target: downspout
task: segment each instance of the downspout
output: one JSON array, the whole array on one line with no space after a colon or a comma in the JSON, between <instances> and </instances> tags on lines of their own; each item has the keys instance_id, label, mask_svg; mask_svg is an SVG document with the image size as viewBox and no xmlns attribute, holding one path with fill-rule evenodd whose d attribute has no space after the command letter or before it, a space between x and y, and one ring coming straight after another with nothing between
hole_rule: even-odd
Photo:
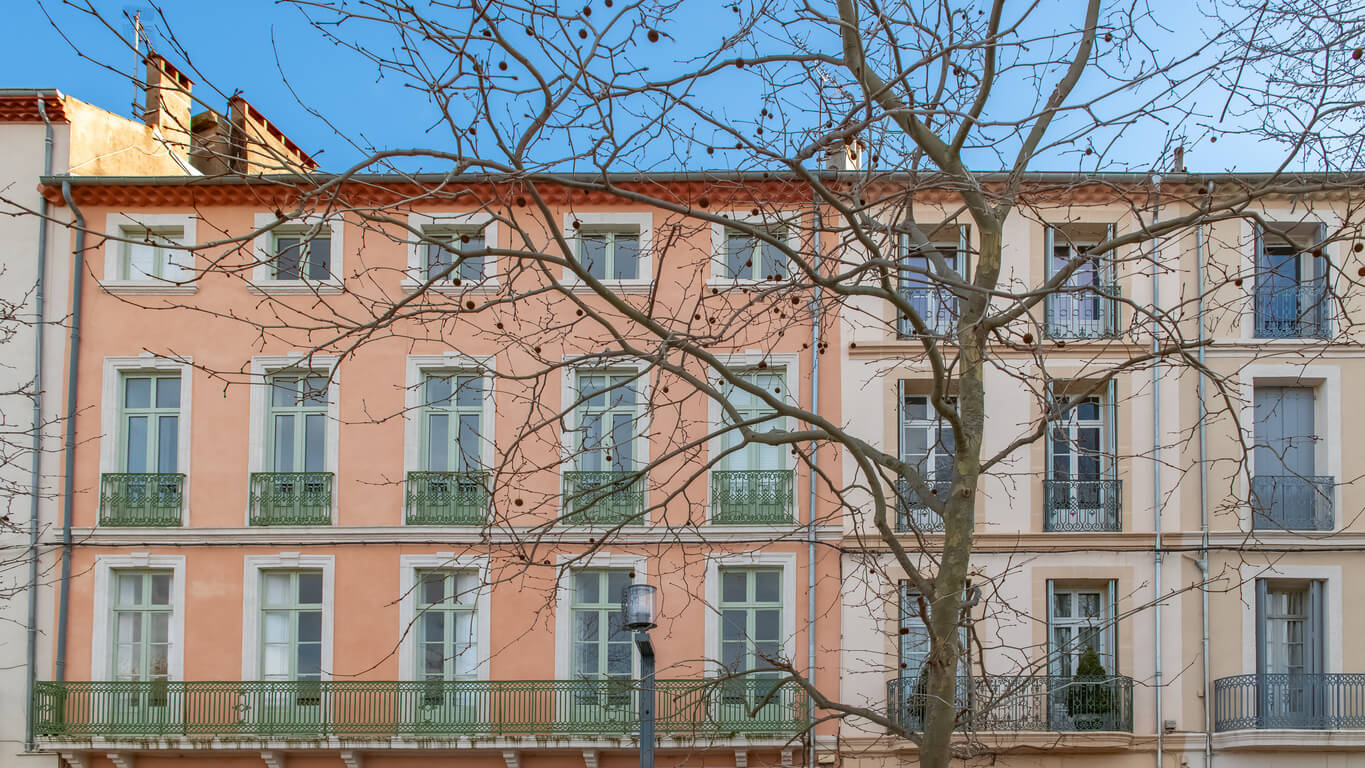
<instances>
[{"instance_id":1,"label":"downspout","mask_svg":"<svg viewBox=\"0 0 1365 768\"><path fill-rule=\"evenodd\" d=\"M32 454L27 593L27 616L25 710L25 751L35 750L32 705L37 673L39 548L40 501L42 438L42 422L46 262L49 204L45 196L39 195L39 227L36 266L37 274L35 289L35 351L33 377ZM53 126L47 114L44 94L38 94L36 107L45 126L43 176L52 176L53 148Z\"/></svg>"},{"instance_id":2,"label":"downspout","mask_svg":"<svg viewBox=\"0 0 1365 768\"><path fill-rule=\"evenodd\" d=\"M1154 321L1152 331L1152 349L1154 355L1152 373L1153 395L1152 401L1153 453L1152 459L1153 469L1154 555L1154 668L1154 678L1156 729L1156 768L1164 768L1164 715L1163 702L1161 601L1162 597L1162 553L1160 443L1160 358L1155 356L1161 347L1157 325ZM1160 238L1153 240L1153 255L1151 287L1153 312L1159 312L1159 278ZM1154 189L1152 224L1158 222L1160 211L1161 175L1154 174L1151 178Z\"/></svg>"},{"instance_id":3,"label":"downspout","mask_svg":"<svg viewBox=\"0 0 1365 768\"><path fill-rule=\"evenodd\" d=\"M1206 429L1207 407L1205 400L1205 380L1203 368L1205 363L1204 290L1204 230L1202 225L1195 229L1198 338L1198 359L1200 366L1197 381L1197 396L1199 403L1199 440L1200 518L1201 541L1198 565L1201 581L1201 634L1205 746L1204 768L1210 768L1213 762L1212 680L1211 676L1208 579L1209 525L1207 509L1208 501L1208 482L1206 444L1207 433Z\"/></svg>"},{"instance_id":4,"label":"downspout","mask_svg":"<svg viewBox=\"0 0 1365 768\"><path fill-rule=\"evenodd\" d=\"M65 678L72 547L72 530L74 495L74 476L76 435L74 418L77 406L77 388L84 266L85 232L85 221L71 194L70 181L62 180L62 195L73 216L73 222L76 229L73 253L73 281L65 422L62 556L57 624L57 642L54 668L56 681L63 682Z\"/></svg>"},{"instance_id":5,"label":"downspout","mask_svg":"<svg viewBox=\"0 0 1365 768\"><path fill-rule=\"evenodd\" d=\"M813 685L813 676L816 665L815 621L816 607L815 587L816 533L817 509L816 502L817 488L818 444L812 443L809 472L808 498L807 553L808 562L807 617L806 623L808 675ZM819 415L820 382L819 347L821 327L821 287L816 281L812 295L812 325L810 349L812 383L811 388L811 409L814 414ZM814 235L812 239L812 271L818 275L821 263L819 237L822 220L818 193L813 193L813 213ZM816 768L815 743L813 729L815 722L815 713L813 708L808 707L808 731L811 735L807 759L807 768Z\"/></svg>"}]
</instances>

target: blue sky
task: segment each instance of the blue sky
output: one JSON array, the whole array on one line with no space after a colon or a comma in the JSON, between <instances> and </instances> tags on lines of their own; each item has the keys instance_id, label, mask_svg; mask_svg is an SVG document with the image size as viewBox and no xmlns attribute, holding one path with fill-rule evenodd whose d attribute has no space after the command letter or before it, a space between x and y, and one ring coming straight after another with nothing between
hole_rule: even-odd
<instances>
[{"instance_id":1,"label":"blue sky","mask_svg":"<svg viewBox=\"0 0 1365 768\"><path fill-rule=\"evenodd\" d=\"M448 128L432 122L433 113L422 94L391 77L383 78L377 68L352 52L332 45L311 28L298 10L266 0L165 0L163 8L190 61L163 42L157 48L196 79L195 96L219 110L236 88L329 171L344 168L363 156L354 143L384 148L433 146L452 149ZM95 5L118 27L113 31L61 0L6 0L8 22L16 32L0 52L3 87L56 87L73 96L127 117L133 115L134 86L122 75L108 70L104 64L131 69L134 56L117 36L132 34L121 13L138 7L132 0L96 1ZM661 44L636 51L657 72L690 54L694 43L714 44L733 27L730 4L723 0L688 0L688 5L664 26L669 37ZM1229 141L1214 145L1203 143L1189 148L1187 160L1192 170L1226 170L1246 158L1266 160L1240 143ZM1165 43L1183 49L1198 38L1201 19L1183 2L1174 4L1163 19L1171 31ZM1123 161L1136 169L1149 165L1163 136L1157 131L1134 136L1116 151ZM704 94L737 111L752 111L752 95L741 86ZM1039 169L1074 170L1075 157L1051 159ZM80 57L49 22L45 11L89 58ZM708 167L726 167L726 158L721 153L694 161ZM1052 0L1074 10L1074 0ZM311 109L345 132L344 137ZM158 20L152 19L154 41Z\"/></svg>"}]
</instances>

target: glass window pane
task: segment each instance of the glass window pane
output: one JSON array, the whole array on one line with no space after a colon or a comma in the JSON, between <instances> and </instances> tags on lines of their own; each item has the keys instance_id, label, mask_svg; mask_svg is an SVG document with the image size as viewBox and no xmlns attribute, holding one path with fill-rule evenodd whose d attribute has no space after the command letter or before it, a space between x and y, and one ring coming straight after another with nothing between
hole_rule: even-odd
<instances>
[{"instance_id":1,"label":"glass window pane","mask_svg":"<svg viewBox=\"0 0 1365 768\"><path fill-rule=\"evenodd\" d=\"M172 580L172 576L168 574L156 574L151 577L151 597L150 602L154 605L170 605L170 591Z\"/></svg>"},{"instance_id":2,"label":"glass window pane","mask_svg":"<svg viewBox=\"0 0 1365 768\"><path fill-rule=\"evenodd\" d=\"M132 473L147 472L147 439L147 417L138 416L127 419L127 431L125 455L125 471Z\"/></svg>"},{"instance_id":3,"label":"glass window pane","mask_svg":"<svg viewBox=\"0 0 1365 768\"><path fill-rule=\"evenodd\" d=\"M575 611L575 630L574 639L581 642L590 642L598 640L600 635L600 617L598 612L593 610Z\"/></svg>"},{"instance_id":4,"label":"glass window pane","mask_svg":"<svg viewBox=\"0 0 1365 768\"><path fill-rule=\"evenodd\" d=\"M423 659L424 667L424 672L431 676L439 678L444 672L444 646L440 643L423 643L424 655Z\"/></svg>"},{"instance_id":5,"label":"glass window pane","mask_svg":"<svg viewBox=\"0 0 1365 768\"><path fill-rule=\"evenodd\" d=\"M757 571L755 575L755 599L760 602L780 602L780 591L781 573L777 571Z\"/></svg>"},{"instance_id":6,"label":"glass window pane","mask_svg":"<svg viewBox=\"0 0 1365 768\"><path fill-rule=\"evenodd\" d=\"M426 383L426 400L429 405L450 406L453 378L449 376L428 376Z\"/></svg>"},{"instance_id":7,"label":"glass window pane","mask_svg":"<svg viewBox=\"0 0 1365 768\"><path fill-rule=\"evenodd\" d=\"M449 460L449 434L448 430L449 418L446 413L435 413L428 416L427 453L427 470L432 471L446 471L450 469Z\"/></svg>"},{"instance_id":8,"label":"glass window pane","mask_svg":"<svg viewBox=\"0 0 1365 768\"><path fill-rule=\"evenodd\" d=\"M119 678L126 679L132 679L137 675L135 651L135 646L127 644L120 644L116 650L115 671Z\"/></svg>"},{"instance_id":9,"label":"glass window pane","mask_svg":"<svg viewBox=\"0 0 1365 768\"><path fill-rule=\"evenodd\" d=\"M123 279L133 280L148 279L156 276L156 248L153 244L146 242L126 243L128 262L127 272ZM136 237L142 235L131 235Z\"/></svg>"},{"instance_id":10,"label":"glass window pane","mask_svg":"<svg viewBox=\"0 0 1365 768\"><path fill-rule=\"evenodd\" d=\"M305 417L306 437L304 463L304 472L323 472L325 467L326 417L322 414L310 414Z\"/></svg>"},{"instance_id":11,"label":"glass window pane","mask_svg":"<svg viewBox=\"0 0 1365 768\"><path fill-rule=\"evenodd\" d=\"M284 644L269 644L264 647L263 673L268 679L283 679L289 675L289 661L288 646Z\"/></svg>"},{"instance_id":12,"label":"glass window pane","mask_svg":"<svg viewBox=\"0 0 1365 768\"><path fill-rule=\"evenodd\" d=\"M301 643L298 647L298 659L297 676L301 679L315 677L320 674L321 666L320 660L321 656L321 645L317 643Z\"/></svg>"},{"instance_id":13,"label":"glass window pane","mask_svg":"<svg viewBox=\"0 0 1365 768\"><path fill-rule=\"evenodd\" d=\"M287 605L291 603L290 586L290 574L286 572L267 572L264 576L264 593L266 605Z\"/></svg>"},{"instance_id":14,"label":"glass window pane","mask_svg":"<svg viewBox=\"0 0 1365 768\"><path fill-rule=\"evenodd\" d=\"M273 447L273 470L277 472L291 472L295 470L294 429L294 417L290 415L276 415L274 421L275 437Z\"/></svg>"},{"instance_id":15,"label":"glass window pane","mask_svg":"<svg viewBox=\"0 0 1365 768\"><path fill-rule=\"evenodd\" d=\"M299 379L290 377L277 377L272 380L272 405L279 407L292 407L298 404L300 383Z\"/></svg>"},{"instance_id":16,"label":"glass window pane","mask_svg":"<svg viewBox=\"0 0 1365 768\"><path fill-rule=\"evenodd\" d=\"M438 611L429 611L420 615L420 638L428 643L443 642L445 637L445 614Z\"/></svg>"},{"instance_id":17,"label":"glass window pane","mask_svg":"<svg viewBox=\"0 0 1365 768\"><path fill-rule=\"evenodd\" d=\"M629 675L632 671L632 649L630 645L625 643L610 643L607 647L607 675Z\"/></svg>"},{"instance_id":18,"label":"glass window pane","mask_svg":"<svg viewBox=\"0 0 1365 768\"><path fill-rule=\"evenodd\" d=\"M298 237L277 237L275 241L277 255L275 269L275 278L283 280L294 280L299 279L301 254L299 241Z\"/></svg>"},{"instance_id":19,"label":"glass window pane","mask_svg":"<svg viewBox=\"0 0 1365 768\"><path fill-rule=\"evenodd\" d=\"M298 574L298 603L303 604L322 604L322 575L318 572L303 572Z\"/></svg>"},{"instance_id":20,"label":"glass window pane","mask_svg":"<svg viewBox=\"0 0 1365 768\"><path fill-rule=\"evenodd\" d=\"M427 242L424 246L426 257L426 279L431 279L443 274L453 262L454 256L444 245Z\"/></svg>"},{"instance_id":21,"label":"glass window pane","mask_svg":"<svg viewBox=\"0 0 1365 768\"><path fill-rule=\"evenodd\" d=\"M120 606L132 607L141 604L141 595L142 579L141 574L123 574L118 576L117 603Z\"/></svg>"},{"instance_id":22,"label":"glass window pane","mask_svg":"<svg viewBox=\"0 0 1365 768\"><path fill-rule=\"evenodd\" d=\"M315 280L326 280L331 277L330 238L319 238L311 241L309 245L308 258L308 278Z\"/></svg>"},{"instance_id":23,"label":"glass window pane","mask_svg":"<svg viewBox=\"0 0 1365 768\"><path fill-rule=\"evenodd\" d=\"M145 408L150 407L151 399L151 378L127 378L125 382L125 408Z\"/></svg>"},{"instance_id":24,"label":"glass window pane","mask_svg":"<svg viewBox=\"0 0 1365 768\"><path fill-rule=\"evenodd\" d=\"M485 250L486 246L482 234L466 235L461 238L460 248L462 255L458 271L460 279L477 282L482 280L486 275L486 262L489 256L478 252Z\"/></svg>"},{"instance_id":25,"label":"glass window pane","mask_svg":"<svg viewBox=\"0 0 1365 768\"><path fill-rule=\"evenodd\" d=\"M178 408L180 403L180 379L176 377L163 377L156 380L156 408Z\"/></svg>"},{"instance_id":26,"label":"glass window pane","mask_svg":"<svg viewBox=\"0 0 1365 768\"><path fill-rule=\"evenodd\" d=\"M598 674L599 662L598 648L595 644L579 645L575 656L575 660L577 668L576 672L579 677L593 677Z\"/></svg>"},{"instance_id":27,"label":"glass window pane","mask_svg":"<svg viewBox=\"0 0 1365 768\"><path fill-rule=\"evenodd\" d=\"M600 572L592 571L581 571L576 574L575 601L581 604L595 604L600 602L599 595L600 589L599 580Z\"/></svg>"},{"instance_id":28,"label":"glass window pane","mask_svg":"<svg viewBox=\"0 0 1365 768\"><path fill-rule=\"evenodd\" d=\"M314 611L305 611L298 614L298 638L300 642L320 642L322 630L322 617L320 612Z\"/></svg>"},{"instance_id":29,"label":"glass window pane","mask_svg":"<svg viewBox=\"0 0 1365 768\"><path fill-rule=\"evenodd\" d=\"M421 575L420 600L422 605L439 605L446 599L445 590L446 580L443 573L438 572L428 572Z\"/></svg>"},{"instance_id":30,"label":"glass window pane","mask_svg":"<svg viewBox=\"0 0 1365 768\"><path fill-rule=\"evenodd\" d=\"M625 589L631 583L630 572L619 570L612 570L608 576L608 592L603 601L614 604L619 604Z\"/></svg>"},{"instance_id":31,"label":"glass window pane","mask_svg":"<svg viewBox=\"0 0 1365 768\"><path fill-rule=\"evenodd\" d=\"M481 407L483 399L483 378L478 376L460 376L457 380L456 402L459 407Z\"/></svg>"},{"instance_id":32,"label":"glass window pane","mask_svg":"<svg viewBox=\"0 0 1365 768\"><path fill-rule=\"evenodd\" d=\"M149 651L149 668L147 671L147 678L164 678L168 675L169 669L169 646L165 643L152 645Z\"/></svg>"},{"instance_id":33,"label":"glass window pane","mask_svg":"<svg viewBox=\"0 0 1365 768\"><path fill-rule=\"evenodd\" d=\"M177 472L178 456L178 416L163 416L158 418L157 459L157 472L172 473Z\"/></svg>"},{"instance_id":34,"label":"glass window pane","mask_svg":"<svg viewBox=\"0 0 1365 768\"><path fill-rule=\"evenodd\" d=\"M149 638L150 642L163 644L169 642L169 625L171 614L163 611L149 614L150 626Z\"/></svg>"},{"instance_id":35,"label":"glass window pane","mask_svg":"<svg viewBox=\"0 0 1365 768\"><path fill-rule=\"evenodd\" d=\"M772 609L754 611L754 640L772 641L780 636L780 611Z\"/></svg>"},{"instance_id":36,"label":"glass window pane","mask_svg":"<svg viewBox=\"0 0 1365 768\"><path fill-rule=\"evenodd\" d=\"M460 455L459 470L464 471L473 471L480 467L480 441L479 436L480 416L476 414L462 414L459 418L459 433L458 442Z\"/></svg>"},{"instance_id":37,"label":"glass window pane","mask_svg":"<svg viewBox=\"0 0 1365 768\"><path fill-rule=\"evenodd\" d=\"M462 604L474 604L476 600L480 583L480 577L478 571L467 570L458 572L455 577L455 602Z\"/></svg>"},{"instance_id":38,"label":"glass window pane","mask_svg":"<svg viewBox=\"0 0 1365 768\"><path fill-rule=\"evenodd\" d=\"M264 638L266 643L286 643L289 639L289 614L281 611L272 611L264 613Z\"/></svg>"},{"instance_id":39,"label":"glass window pane","mask_svg":"<svg viewBox=\"0 0 1365 768\"><path fill-rule=\"evenodd\" d=\"M738 570L722 571L722 602L735 603L747 602L747 572Z\"/></svg>"},{"instance_id":40,"label":"glass window pane","mask_svg":"<svg viewBox=\"0 0 1365 768\"><path fill-rule=\"evenodd\" d=\"M752 262L755 241L743 233L731 231L727 232L726 247L726 276L733 279L751 279L754 273L754 266Z\"/></svg>"},{"instance_id":41,"label":"glass window pane","mask_svg":"<svg viewBox=\"0 0 1365 768\"><path fill-rule=\"evenodd\" d=\"M1067 618L1072 616L1072 612L1071 603L1072 595L1068 593L1059 592L1054 594L1053 616L1059 618Z\"/></svg>"},{"instance_id":42,"label":"glass window pane","mask_svg":"<svg viewBox=\"0 0 1365 768\"><path fill-rule=\"evenodd\" d=\"M313 407L321 407L327 405L328 376L313 375L303 380L303 405Z\"/></svg>"},{"instance_id":43,"label":"glass window pane","mask_svg":"<svg viewBox=\"0 0 1365 768\"><path fill-rule=\"evenodd\" d=\"M615 238L613 260L613 271L612 278L617 279L637 279L639 275L639 240L638 235L626 234L618 234Z\"/></svg>"},{"instance_id":44,"label":"glass window pane","mask_svg":"<svg viewBox=\"0 0 1365 768\"><path fill-rule=\"evenodd\" d=\"M580 262L591 276L600 279L605 278L607 265L606 252L607 237L602 234L582 234L580 240L581 245Z\"/></svg>"}]
</instances>

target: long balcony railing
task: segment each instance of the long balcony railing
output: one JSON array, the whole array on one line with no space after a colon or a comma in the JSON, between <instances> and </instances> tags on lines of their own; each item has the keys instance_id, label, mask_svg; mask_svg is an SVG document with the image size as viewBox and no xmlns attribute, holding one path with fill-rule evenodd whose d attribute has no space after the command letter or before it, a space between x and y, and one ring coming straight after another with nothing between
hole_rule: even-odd
<instances>
[{"instance_id":1,"label":"long balcony railing","mask_svg":"<svg viewBox=\"0 0 1365 768\"><path fill-rule=\"evenodd\" d=\"M711 471L711 522L715 524L750 525L780 525L793 523L793 506L794 470L780 470L715 470Z\"/></svg>"},{"instance_id":2,"label":"long balcony railing","mask_svg":"<svg viewBox=\"0 0 1365 768\"><path fill-rule=\"evenodd\" d=\"M943 520L914 490L910 483L902 478L896 482L897 507L896 530L900 531L941 532L944 528ZM929 482L928 486L934 492L937 499L943 499L952 487L950 482Z\"/></svg>"},{"instance_id":3,"label":"long balcony railing","mask_svg":"<svg viewBox=\"0 0 1365 768\"><path fill-rule=\"evenodd\" d=\"M1299 338L1327 339L1331 336L1330 310L1331 306L1324 279L1317 278L1296 284L1274 286L1257 286L1254 299L1255 331L1256 338L1288 339Z\"/></svg>"},{"instance_id":4,"label":"long balcony railing","mask_svg":"<svg viewBox=\"0 0 1365 768\"><path fill-rule=\"evenodd\" d=\"M1218 731L1249 729L1309 729L1332 730L1365 728L1365 674L1253 674L1221 678L1214 681L1213 694L1214 729Z\"/></svg>"},{"instance_id":5,"label":"long balcony railing","mask_svg":"<svg viewBox=\"0 0 1365 768\"><path fill-rule=\"evenodd\" d=\"M109 527L119 526L172 527L182 525L184 475L176 473L103 473L101 479L99 525Z\"/></svg>"},{"instance_id":6,"label":"long balcony railing","mask_svg":"<svg viewBox=\"0 0 1365 768\"><path fill-rule=\"evenodd\" d=\"M1079 339L1112 338L1118 336L1118 302L1119 290L1117 285L1107 284L1081 287L1069 287L1060 292L1049 294L1045 300L1045 331L1048 337L1054 339Z\"/></svg>"},{"instance_id":7,"label":"long balcony railing","mask_svg":"<svg viewBox=\"0 0 1365 768\"><path fill-rule=\"evenodd\" d=\"M328 525L331 521L333 475L329 472L258 472L251 474L249 484L249 524L255 526L298 525Z\"/></svg>"},{"instance_id":8,"label":"long balcony railing","mask_svg":"<svg viewBox=\"0 0 1365 768\"><path fill-rule=\"evenodd\" d=\"M448 472L412 471L407 474L405 489L406 523L410 525L481 525L487 521L489 506L489 472Z\"/></svg>"},{"instance_id":9,"label":"long balcony railing","mask_svg":"<svg viewBox=\"0 0 1365 768\"><path fill-rule=\"evenodd\" d=\"M563 471L563 495L564 523L576 525L614 526L624 524L643 524L644 498L644 487L638 471Z\"/></svg>"},{"instance_id":10,"label":"long balcony railing","mask_svg":"<svg viewBox=\"0 0 1365 768\"><path fill-rule=\"evenodd\" d=\"M1047 479L1043 481L1044 497L1044 530L1050 532L1074 532L1121 531L1121 479Z\"/></svg>"},{"instance_id":11,"label":"long balcony railing","mask_svg":"<svg viewBox=\"0 0 1365 768\"><path fill-rule=\"evenodd\" d=\"M409 736L423 738L515 735L626 736L639 734L638 685L631 680L575 680L571 681L414 681L392 682L347 681L139 682L38 682L34 690L33 711L35 734L47 739L138 738L181 735L266 739L315 739L331 736ZM661 680L656 682L656 733L675 735L771 734L789 737L806 727L807 699L799 687L751 678L721 681L695 680Z\"/></svg>"},{"instance_id":12,"label":"long balcony railing","mask_svg":"<svg viewBox=\"0 0 1365 768\"><path fill-rule=\"evenodd\" d=\"M958 297L946 288L923 287L921 288L902 288L900 292L903 299L921 319L932 336L950 336L955 332L959 311ZM908 316L902 314L898 323L898 335L902 337L911 337L920 335Z\"/></svg>"},{"instance_id":13,"label":"long balcony railing","mask_svg":"<svg viewBox=\"0 0 1365 768\"><path fill-rule=\"evenodd\" d=\"M1251 504L1253 513L1253 528L1259 530L1291 530L1328 531L1334 528L1334 478L1328 476L1258 475L1252 478Z\"/></svg>"},{"instance_id":14,"label":"long balcony railing","mask_svg":"<svg viewBox=\"0 0 1365 768\"><path fill-rule=\"evenodd\" d=\"M1100 679L1050 676L990 676L958 677L956 691L957 729L977 732L1000 731L1132 731L1132 679L1118 676ZM905 678L887 681L888 717L907 731L920 731L923 727L927 698L918 678Z\"/></svg>"}]
</instances>

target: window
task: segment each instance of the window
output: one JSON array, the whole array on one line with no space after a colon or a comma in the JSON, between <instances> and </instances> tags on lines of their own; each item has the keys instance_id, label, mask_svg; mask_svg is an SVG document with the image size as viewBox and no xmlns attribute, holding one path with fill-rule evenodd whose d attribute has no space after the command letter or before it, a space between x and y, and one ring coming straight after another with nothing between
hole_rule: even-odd
<instances>
[{"instance_id":1,"label":"window","mask_svg":"<svg viewBox=\"0 0 1365 768\"><path fill-rule=\"evenodd\" d=\"M1274 225L1279 232L1257 231L1255 263L1255 336L1259 338L1326 338L1329 334L1330 302L1326 292L1328 260L1322 256L1320 247L1315 253L1300 243L1320 243L1328 237L1324 226L1311 224Z\"/></svg>"},{"instance_id":2,"label":"window","mask_svg":"<svg viewBox=\"0 0 1365 768\"><path fill-rule=\"evenodd\" d=\"M789 277L789 267L787 255L777 246L747 232L728 227L724 233L724 265L723 278L733 280L783 280ZM786 227L759 228L772 240L785 243L787 235Z\"/></svg>"},{"instance_id":3,"label":"window","mask_svg":"<svg viewBox=\"0 0 1365 768\"><path fill-rule=\"evenodd\" d=\"M122 227L119 234L123 239L119 276L120 280L158 280L170 282L181 282L189 279L194 255L184 248L184 228L159 227L155 228Z\"/></svg>"},{"instance_id":4,"label":"window","mask_svg":"<svg viewBox=\"0 0 1365 768\"><path fill-rule=\"evenodd\" d=\"M720 608L721 618L721 663L729 674L739 674L771 667L774 660L782 658L782 570L778 568L722 568L719 572L721 584ZM777 672L762 672L751 677L777 677Z\"/></svg>"},{"instance_id":5,"label":"window","mask_svg":"<svg viewBox=\"0 0 1365 768\"><path fill-rule=\"evenodd\" d=\"M1076 674L1078 662L1087 649L1095 651L1107 674L1113 676L1116 672L1114 649L1113 584L1090 586L1057 586L1049 581L1049 647L1050 673L1055 676L1070 677Z\"/></svg>"},{"instance_id":6,"label":"window","mask_svg":"<svg viewBox=\"0 0 1365 768\"><path fill-rule=\"evenodd\" d=\"M752 470L773 470L785 468L783 447L752 442L743 445L743 437L738 429L727 429L721 437L721 448L725 453L720 465L723 470L735 471ZM785 420L775 415L774 409L757 395L736 385L728 385L724 387L727 401L732 405L747 428L757 432L785 429ZM785 372L781 367L767 370L753 370L740 374L741 379L751 386L781 397L785 386ZM726 414L726 423L730 423Z\"/></svg>"},{"instance_id":7,"label":"window","mask_svg":"<svg viewBox=\"0 0 1365 768\"><path fill-rule=\"evenodd\" d=\"M635 280L640 278L640 234L638 229L630 230L605 229L582 227L578 236L579 246L579 261L595 279Z\"/></svg>"},{"instance_id":8,"label":"window","mask_svg":"<svg viewBox=\"0 0 1365 768\"><path fill-rule=\"evenodd\" d=\"M922 728L925 702L924 681L924 667L929 655L931 645L925 612L931 606L904 580L899 587L898 652L900 668L896 685L896 705L903 726L915 729ZM960 677L969 676L971 669L970 649L966 624L959 627L959 641L960 651L958 668Z\"/></svg>"},{"instance_id":9,"label":"window","mask_svg":"<svg viewBox=\"0 0 1365 768\"><path fill-rule=\"evenodd\" d=\"M423 275L426 280L442 280L480 282L486 278L486 262L489 257L483 252L486 248L485 236L482 230L433 228L423 230L423 237L439 242L422 242L422 249L425 255Z\"/></svg>"},{"instance_id":10,"label":"window","mask_svg":"<svg viewBox=\"0 0 1365 768\"><path fill-rule=\"evenodd\" d=\"M936 490L946 493L953 474L955 449L955 437L951 424L942 419L932 405L929 396L907 392L907 382L899 382L900 401L900 459L917 468L923 480ZM942 530L942 519L920 500L908 483L902 481L898 488L901 509L900 526L907 529L912 524L917 530Z\"/></svg>"},{"instance_id":11,"label":"window","mask_svg":"<svg viewBox=\"0 0 1365 768\"><path fill-rule=\"evenodd\" d=\"M1120 531L1119 487L1112 430L1114 399L1112 382L1106 397L1082 396L1067 403L1062 396L1056 397L1054 408L1066 408L1052 424L1047 456L1049 466L1045 484L1045 531Z\"/></svg>"},{"instance_id":12,"label":"window","mask_svg":"<svg viewBox=\"0 0 1365 768\"><path fill-rule=\"evenodd\" d=\"M180 405L180 376L176 374L129 374L122 377L123 392L120 422L120 469L126 473L177 473Z\"/></svg>"},{"instance_id":13,"label":"window","mask_svg":"<svg viewBox=\"0 0 1365 768\"><path fill-rule=\"evenodd\" d=\"M1046 297L1045 310L1046 319L1045 330L1049 338L1098 338L1114 336L1117 332L1115 303L1109 296L1117 295L1112 261L1105 258L1087 256L1088 251L1101 241L1112 238L1112 225L1075 224L1047 228L1047 247L1046 276L1050 278L1074 263L1076 268L1057 289Z\"/></svg>"},{"instance_id":14,"label":"window","mask_svg":"<svg viewBox=\"0 0 1365 768\"><path fill-rule=\"evenodd\" d=\"M1282 581L1256 580L1258 701L1259 727L1327 727L1327 698L1331 682L1325 674L1325 629L1323 611L1324 582L1320 581Z\"/></svg>"},{"instance_id":15,"label":"window","mask_svg":"<svg viewBox=\"0 0 1365 768\"><path fill-rule=\"evenodd\" d=\"M1315 425L1316 396L1312 387L1258 385L1254 389L1254 432L1252 494L1253 528L1291 530L1331 530L1334 526L1334 477L1318 475L1317 455L1319 442Z\"/></svg>"},{"instance_id":16,"label":"window","mask_svg":"<svg viewBox=\"0 0 1365 768\"><path fill-rule=\"evenodd\" d=\"M635 469L635 432L638 418L637 411L638 394L636 390L638 376L635 372L579 371L576 376L578 406L576 421L574 453L576 466L581 471L627 471Z\"/></svg>"},{"instance_id":17,"label":"window","mask_svg":"<svg viewBox=\"0 0 1365 768\"><path fill-rule=\"evenodd\" d=\"M168 679L171 650L170 628L173 612L171 598L172 575L171 571L114 571L113 661L114 679L121 681L151 681Z\"/></svg>"},{"instance_id":18,"label":"window","mask_svg":"<svg viewBox=\"0 0 1365 768\"><path fill-rule=\"evenodd\" d=\"M318 235L310 237L308 230L291 232L286 231L273 234L273 278L277 280L301 280L324 281L332 279L331 250L331 235Z\"/></svg>"},{"instance_id":19,"label":"window","mask_svg":"<svg viewBox=\"0 0 1365 768\"><path fill-rule=\"evenodd\" d=\"M473 472L482 469L481 442L485 384L482 375L432 372L427 374L423 385L425 397L421 418L422 469L433 472Z\"/></svg>"},{"instance_id":20,"label":"window","mask_svg":"<svg viewBox=\"0 0 1365 768\"><path fill-rule=\"evenodd\" d=\"M900 289L903 300L912 308L932 335L945 335L955 331L958 312L958 297L944 284L938 258L950 272L960 276L965 268L965 231L964 242L959 244L934 243L918 248L912 248L908 237L903 239L902 246L903 255ZM900 320L900 336L914 336L917 332L907 315Z\"/></svg>"},{"instance_id":21,"label":"window","mask_svg":"<svg viewBox=\"0 0 1365 768\"><path fill-rule=\"evenodd\" d=\"M322 617L323 577L320 570L281 571L270 570L261 572L263 600L261 604L262 626L260 666L264 681L317 681L321 679L323 635Z\"/></svg>"},{"instance_id":22,"label":"window","mask_svg":"<svg viewBox=\"0 0 1365 768\"><path fill-rule=\"evenodd\" d=\"M478 666L476 597L479 586L478 572L469 570L424 570L417 573L417 633L419 644L416 675L418 680L430 681L475 680Z\"/></svg>"},{"instance_id":23,"label":"window","mask_svg":"<svg viewBox=\"0 0 1365 768\"><path fill-rule=\"evenodd\" d=\"M793 518L794 474L787 464L788 447L746 440L738 428L723 428L714 444L721 452L711 474L711 524L780 525L790 524ZM742 424L748 429L758 433L785 429L785 419L775 415L774 409L758 395L737 385L726 385L726 401L734 407ZM779 367L770 369L756 369L740 374L745 383L778 397L785 397L785 368ZM721 412L722 426L732 423L730 414Z\"/></svg>"},{"instance_id":24,"label":"window","mask_svg":"<svg viewBox=\"0 0 1365 768\"><path fill-rule=\"evenodd\" d=\"M621 602L623 591L631 581L631 572L623 569L583 569L575 572L571 609L572 619L572 678L588 680L611 679L628 680L632 677L634 652L631 633L624 629Z\"/></svg>"},{"instance_id":25,"label":"window","mask_svg":"<svg viewBox=\"0 0 1365 768\"><path fill-rule=\"evenodd\" d=\"M268 419L268 466L275 472L325 472L325 461L327 433L327 398L328 376L321 373L288 373L271 376L270 399Z\"/></svg>"}]
</instances>

